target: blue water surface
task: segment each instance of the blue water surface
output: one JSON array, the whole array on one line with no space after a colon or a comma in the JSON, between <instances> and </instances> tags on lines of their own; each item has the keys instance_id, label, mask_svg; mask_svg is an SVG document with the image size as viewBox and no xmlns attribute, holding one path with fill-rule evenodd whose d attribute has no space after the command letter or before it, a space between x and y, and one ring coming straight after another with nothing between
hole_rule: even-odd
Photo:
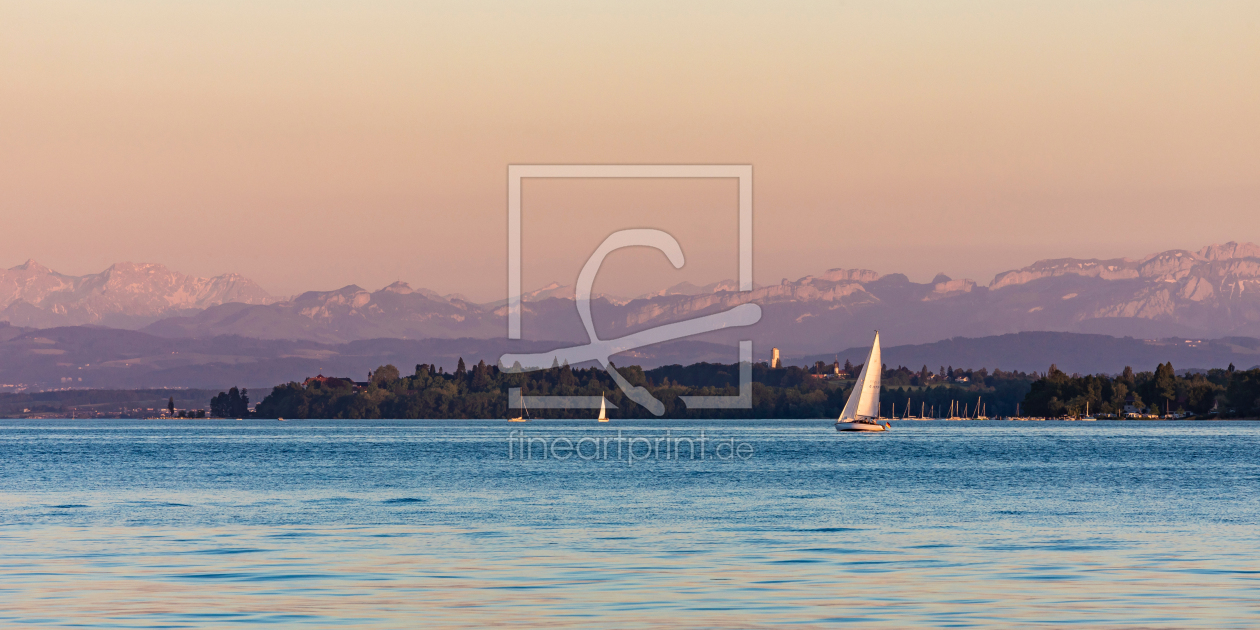
<instances>
[{"instance_id":1,"label":"blue water surface","mask_svg":"<svg viewBox=\"0 0 1260 630\"><path fill-rule=\"evenodd\" d=\"M1081 627L1260 627L1260 422L898 422L884 434L837 434L827 421L535 421L136 421L0 420L0 625L40 627L207 627L277 625L284 627L762 627L770 625L884 627L998 627L1072 624ZM533 448L532 458L521 456L521 431ZM704 431L704 457L694 451Z\"/></svg>"}]
</instances>

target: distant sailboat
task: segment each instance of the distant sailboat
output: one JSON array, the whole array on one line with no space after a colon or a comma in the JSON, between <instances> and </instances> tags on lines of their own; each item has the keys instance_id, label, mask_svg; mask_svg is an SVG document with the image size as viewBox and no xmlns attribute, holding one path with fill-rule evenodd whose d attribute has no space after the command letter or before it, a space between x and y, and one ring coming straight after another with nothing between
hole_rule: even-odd
<instances>
[{"instance_id":1,"label":"distant sailboat","mask_svg":"<svg viewBox=\"0 0 1260 630\"><path fill-rule=\"evenodd\" d=\"M609 421L606 414L606 401L601 393L601 406L599 415L597 421L601 423L606 423Z\"/></svg>"},{"instance_id":2,"label":"distant sailboat","mask_svg":"<svg viewBox=\"0 0 1260 630\"><path fill-rule=\"evenodd\" d=\"M528 419L528 410L523 393L523 386L521 399L524 415L508 419L509 422L526 422Z\"/></svg>"},{"instance_id":3,"label":"distant sailboat","mask_svg":"<svg viewBox=\"0 0 1260 630\"><path fill-rule=\"evenodd\" d=\"M879 399L881 384L882 362L878 330L876 332L872 347L857 379L847 402L835 425L837 431L884 431L887 427L878 423L879 411Z\"/></svg>"}]
</instances>

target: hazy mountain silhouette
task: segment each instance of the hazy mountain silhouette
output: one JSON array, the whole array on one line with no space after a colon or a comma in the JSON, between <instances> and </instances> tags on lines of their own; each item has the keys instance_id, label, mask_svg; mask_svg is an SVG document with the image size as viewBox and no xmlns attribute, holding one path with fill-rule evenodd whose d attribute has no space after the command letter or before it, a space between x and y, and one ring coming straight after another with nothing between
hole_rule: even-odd
<instances>
[{"instance_id":1,"label":"hazy mountain silhouette","mask_svg":"<svg viewBox=\"0 0 1260 630\"><path fill-rule=\"evenodd\" d=\"M763 320L753 327L708 333L697 340L728 345L740 339L754 339L757 356L764 357L773 345L797 356L864 345L878 328L889 345L921 344L959 337L982 337L1028 331L1078 332L1142 338L1260 336L1260 246L1227 242L1195 251L1173 250L1138 259L1054 259L998 274L988 285L940 275L929 283L912 283L904 275L840 269L741 293L728 281L700 287L686 283L629 301L604 297L592 300L592 312L599 337L606 339L754 301L763 307ZM204 338L227 335L337 343L368 339L505 338L507 310L503 302L479 304L398 283L374 292L353 285L334 291L310 292L279 302L239 275L207 279L188 278L154 265L118 265L99 275L70 278L31 264L0 274L0 319L32 327L88 323L140 329L159 336ZM530 293L522 304L524 338L581 344L588 340L567 287L555 285Z\"/></svg>"},{"instance_id":2,"label":"hazy mountain silhouette","mask_svg":"<svg viewBox=\"0 0 1260 630\"><path fill-rule=\"evenodd\" d=\"M1127 365L1138 371L1150 371L1161 362L1172 362L1176 370L1222 368L1232 363L1244 369L1260 364L1260 338L1232 337L1214 340L1188 340L1180 338L1149 340L1090 334L1051 332L1023 332L1014 334L976 338L955 338L931 343L885 347L882 354L883 362L890 367L905 366L917 371L926 365L933 373L946 366L1045 372L1052 362L1068 373L1120 373ZM784 358L785 365L812 365L817 361L861 364L869 351L869 344L834 353Z\"/></svg>"},{"instance_id":3,"label":"hazy mountain silhouette","mask_svg":"<svg viewBox=\"0 0 1260 630\"><path fill-rule=\"evenodd\" d=\"M124 328L136 328L170 315L201 310L224 303L267 304L277 300L251 280L236 274L224 274L210 279L184 275L157 264L118 263L98 274L71 276L60 274L31 260L22 265L0 272L0 321L9 321L15 325L45 328L55 326L95 324Z\"/></svg>"}]
</instances>

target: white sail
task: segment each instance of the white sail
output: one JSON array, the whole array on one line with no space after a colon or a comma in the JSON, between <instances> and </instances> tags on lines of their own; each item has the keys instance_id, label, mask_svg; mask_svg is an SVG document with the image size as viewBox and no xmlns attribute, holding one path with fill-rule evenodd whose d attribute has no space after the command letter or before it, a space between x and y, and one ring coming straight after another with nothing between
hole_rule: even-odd
<instances>
[{"instance_id":1,"label":"white sail","mask_svg":"<svg viewBox=\"0 0 1260 630\"><path fill-rule=\"evenodd\" d=\"M873 419L879 417L879 397L881 385L882 362L878 331L877 330L871 350L839 419L838 422L850 422L860 419Z\"/></svg>"},{"instance_id":2,"label":"white sail","mask_svg":"<svg viewBox=\"0 0 1260 630\"><path fill-rule=\"evenodd\" d=\"M601 406L599 415L598 420L602 422L607 420L605 399L601 395Z\"/></svg>"}]
</instances>

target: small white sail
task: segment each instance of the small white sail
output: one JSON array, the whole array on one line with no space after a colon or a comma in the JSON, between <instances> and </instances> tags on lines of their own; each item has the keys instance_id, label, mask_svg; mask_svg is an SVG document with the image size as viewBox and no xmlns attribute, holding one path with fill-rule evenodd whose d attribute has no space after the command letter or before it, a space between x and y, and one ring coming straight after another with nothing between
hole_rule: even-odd
<instances>
[{"instance_id":1,"label":"small white sail","mask_svg":"<svg viewBox=\"0 0 1260 630\"><path fill-rule=\"evenodd\" d=\"M601 396L601 405L600 412L598 418L598 422L609 422L606 413L606 399Z\"/></svg>"},{"instance_id":2,"label":"small white sail","mask_svg":"<svg viewBox=\"0 0 1260 630\"><path fill-rule=\"evenodd\" d=\"M881 385L882 362L878 330L876 332L873 345L840 417L837 422L851 422L857 420L876 419L879 415L878 405Z\"/></svg>"},{"instance_id":3,"label":"small white sail","mask_svg":"<svg viewBox=\"0 0 1260 630\"><path fill-rule=\"evenodd\" d=\"M509 422L526 422L528 419L528 409L524 399L523 390L523 386L521 389L522 394L521 395L522 405L524 412L523 416L513 417L508 419Z\"/></svg>"}]
</instances>

